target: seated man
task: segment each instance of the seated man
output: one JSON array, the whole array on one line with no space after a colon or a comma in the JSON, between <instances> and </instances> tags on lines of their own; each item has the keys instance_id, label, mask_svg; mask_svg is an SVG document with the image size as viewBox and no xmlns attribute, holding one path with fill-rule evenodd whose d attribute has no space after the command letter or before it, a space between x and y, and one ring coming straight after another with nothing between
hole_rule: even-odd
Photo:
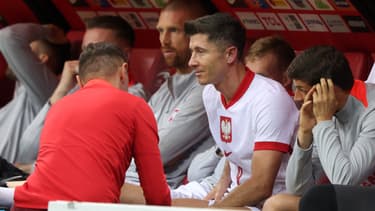
<instances>
[{"instance_id":1,"label":"seated man","mask_svg":"<svg viewBox=\"0 0 375 211\"><path fill-rule=\"evenodd\" d=\"M16 86L13 99L6 105L0 109L0 156L12 163L23 157L20 153L20 148L22 145L21 136L24 131L32 121L52 93L58 83L58 79L56 73L60 73L64 62L69 55L69 45L63 31L53 25L43 25L27 23L11 25L0 30L0 52L4 57L8 65L7 74L16 80Z\"/></svg>"},{"instance_id":2,"label":"seated man","mask_svg":"<svg viewBox=\"0 0 375 211\"><path fill-rule=\"evenodd\" d=\"M22 135L20 150L21 158L17 160L19 163L28 164L33 163L36 159L39 146L40 133L43 127L44 121L51 104L52 105L70 92L70 93L75 91L74 87L76 86L75 78L78 68L78 60L73 60L65 63L63 72L59 83L52 95L49 100L45 105ZM97 16L86 21L86 30L83 37L82 48L83 48L90 43L103 42L109 42L118 46L126 53L130 53L131 49L133 46L135 37L134 32L130 25L122 18L118 16ZM146 97L141 84L130 80L129 88L128 92L141 97ZM33 165L21 165L25 168L25 166L29 169Z\"/></svg>"},{"instance_id":3,"label":"seated man","mask_svg":"<svg viewBox=\"0 0 375 211\"><path fill-rule=\"evenodd\" d=\"M292 94L291 81L288 76L286 71L289 65L295 57L295 53L292 47L283 38L276 36L267 36L257 40L251 45L249 50L245 58L245 62L247 67L254 72L277 81L283 85L290 94Z\"/></svg>"},{"instance_id":4,"label":"seated man","mask_svg":"<svg viewBox=\"0 0 375 211\"><path fill-rule=\"evenodd\" d=\"M246 65L253 72L275 80L282 84L289 91L291 87L291 82L288 77L286 71L288 66L295 56L294 50L285 40L280 37L274 36L268 36L256 40L251 46L245 57ZM210 175L202 180L200 181L192 181L185 185L181 185L176 189L171 190L171 194L173 201L173 206L184 206L189 203L189 200L183 200L180 198L185 198L204 199L218 181L222 173L225 159L222 155L219 148L213 146L208 150L197 155L192 161L188 170L188 176L199 171L208 171Z\"/></svg>"},{"instance_id":5,"label":"seated man","mask_svg":"<svg viewBox=\"0 0 375 211\"><path fill-rule=\"evenodd\" d=\"M245 30L239 21L227 14L219 13L207 16L185 23L185 31L190 37L190 47L192 55L188 64L195 69L195 74L199 83L206 86L203 92L203 100L208 117L210 129L216 143L222 151L226 159L223 173L219 181L210 194L212 201L197 201L197 206L232 207L250 207L255 210L272 194L284 190L284 174L288 158L288 153L290 149L290 142L293 138L296 125L298 112L294 103L286 91L278 82L255 74L245 67L241 60L245 43Z\"/></svg>"},{"instance_id":6,"label":"seated man","mask_svg":"<svg viewBox=\"0 0 375 211\"><path fill-rule=\"evenodd\" d=\"M30 175L25 184L16 188L14 195L14 210L35 209L47 209L49 200L65 200L119 203L120 190L123 183L126 171L133 156L137 165L147 204L160 205L170 205L169 189L166 183L158 147L157 125L151 110L145 101L126 92L128 86L127 65L127 55L119 48L111 44L102 42L88 45L80 56L78 82L82 88L76 92L60 100L52 106L47 116L41 137L39 153L34 173Z\"/></svg>"},{"instance_id":7,"label":"seated man","mask_svg":"<svg viewBox=\"0 0 375 211\"><path fill-rule=\"evenodd\" d=\"M205 112L202 100L202 92L204 87L197 82L194 73L194 69L188 66L188 61L190 56L189 43L189 38L183 31L184 22L204 15L209 12L201 0L172 0L161 11L157 25L162 53L167 65L175 69L176 73L165 81L162 85L159 90L154 93L150 99L149 103L155 115L158 125L158 132L160 140L159 147L168 184L172 189L181 185L186 177L186 173L190 163L194 156L198 153L205 150L214 144L208 126L207 116ZM127 173L125 183L123 189L125 193L132 192L121 198L121 201L125 203L144 203L143 195L139 187L139 180L135 166L132 164ZM195 178L203 178L207 175L203 175L198 172Z\"/></svg>"},{"instance_id":8,"label":"seated man","mask_svg":"<svg viewBox=\"0 0 375 211\"><path fill-rule=\"evenodd\" d=\"M362 102L350 94L354 83L352 72L344 55L333 47L325 46L318 46L306 50L294 60L288 69L288 75L293 81L295 88L295 100L305 100L300 111L300 118L297 138L291 158L288 164L286 182L288 194L281 194L268 199L263 210L298 210L298 204L301 196L314 185L330 182L334 184L374 186L373 178L375 167L375 114L374 110L375 102L375 89L374 85L361 82L363 87L357 95L365 96Z\"/></svg>"}]
</instances>

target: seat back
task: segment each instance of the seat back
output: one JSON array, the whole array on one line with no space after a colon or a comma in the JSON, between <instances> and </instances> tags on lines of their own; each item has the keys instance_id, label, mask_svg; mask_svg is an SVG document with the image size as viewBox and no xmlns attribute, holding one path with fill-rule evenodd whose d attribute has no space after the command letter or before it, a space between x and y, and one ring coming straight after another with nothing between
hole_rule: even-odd
<instances>
[{"instance_id":1,"label":"seat back","mask_svg":"<svg viewBox=\"0 0 375 211\"><path fill-rule=\"evenodd\" d=\"M372 61L371 55L368 54L363 52L345 52L344 54L348 61L351 69L353 73L354 78L357 79L365 81L366 80L368 76L373 62Z\"/></svg>"},{"instance_id":2,"label":"seat back","mask_svg":"<svg viewBox=\"0 0 375 211\"><path fill-rule=\"evenodd\" d=\"M166 78L169 74L169 71L166 65L160 49L152 48L154 49L144 48L136 48L131 51L129 59L129 72L135 81L142 83L148 95L152 94L159 88L161 84Z\"/></svg>"}]
</instances>

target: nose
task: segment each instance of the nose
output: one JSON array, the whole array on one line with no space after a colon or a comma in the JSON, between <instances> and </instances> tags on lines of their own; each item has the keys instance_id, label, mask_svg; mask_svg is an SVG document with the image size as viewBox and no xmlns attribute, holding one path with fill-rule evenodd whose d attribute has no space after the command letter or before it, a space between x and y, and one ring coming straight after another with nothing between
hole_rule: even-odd
<instances>
[{"instance_id":1,"label":"nose","mask_svg":"<svg viewBox=\"0 0 375 211\"><path fill-rule=\"evenodd\" d=\"M160 32L159 36L160 42L162 45L162 46L169 45L170 45L171 40L170 37L170 33L165 31L164 32Z\"/></svg>"},{"instance_id":2,"label":"nose","mask_svg":"<svg viewBox=\"0 0 375 211\"><path fill-rule=\"evenodd\" d=\"M189 66L194 68L195 67L199 64L198 63L196 59L195 60L195 55L196 54L192 53L189 60L188 64Z\"/></svg>"}]
</instances>

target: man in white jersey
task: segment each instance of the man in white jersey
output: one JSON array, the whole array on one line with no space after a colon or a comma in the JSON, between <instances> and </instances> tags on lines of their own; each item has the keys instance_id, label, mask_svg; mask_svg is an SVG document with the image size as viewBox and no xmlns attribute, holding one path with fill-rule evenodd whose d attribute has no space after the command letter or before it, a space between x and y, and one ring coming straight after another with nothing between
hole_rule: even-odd
<instances>
[{"instance_id":1,"label":"man in white jersey","mask_svg":"<svg viewBox=\"0 0 375 211\"><path fill-rule=\"evenodd\" d=\"M206 198L212 201L198 201L191 206L207 206L211 204L216 207L246 207L250 206L255 210L260 207L263 201L273 194L284 190L285 171L290 147L290 142L293 138L298 114L295 104L283 87L277 82L256 74L247 69L241 60L245 43L245 30L239 21L227 14L218 13L213 15L207 16L185 23L185 31L190 37L190 47L192 55L188 64L194 68L198 82L203 85L208 84L203 91L203 101L208 116L210 129L216 143L220 148L226 158L226 162L223 173L218 183L213 190Z\"/></svg>"},{"instance_id":2,"label":"man in white jersey","mask_svg":"<svg viewBox=\"0 0 375 211\"><path fill-rule=\"evenodd\" d=\"M279 82L291 95L291 81L287 75L287 69L290 63L295 57L294 49L282 37L276 36L268 36L257 39L250 47L246 54L245 59L246 66L255 73L272 79ZM180 186L176 189L171 190L172 201L174 206L185 206L190 203L190 198L199 199L204 199L206 196L213 188L218 181L221 175L225 161L225 158L216 145L209 149L195 156L190 165L188 171L188 175L193 174L195 172L206 171L210 172L211 175L201 180L190 181L186 184Z\"/></svg>"},{"instance_id":3,"label":"man in white jersey","mask_svg":"<svg viewBox=\"0 0 375 211\"><path fill-rule=\"evenodd\" d=\"M330 46L316 46L305 51L296 58L288 68L288 75L293 81L295 88L295 100L303 100L303 104L300 110L300 117L297 138L287 169L286 185L288 194L278 194L266 201L263 211L299 210L299 200L308 190L316 185L329 182L333 184L363 186L374 186L375 166L375 86L361 81L354 81L351 69L346 58L341 52Z\"/></svg>"}]
</instances>

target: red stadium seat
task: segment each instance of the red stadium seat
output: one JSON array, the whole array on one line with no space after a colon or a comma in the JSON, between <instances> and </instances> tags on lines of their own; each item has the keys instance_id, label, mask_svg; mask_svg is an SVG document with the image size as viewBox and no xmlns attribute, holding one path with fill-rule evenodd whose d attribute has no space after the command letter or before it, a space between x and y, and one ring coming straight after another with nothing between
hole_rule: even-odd
<instances>
[{"instance_id":1,"label":"red stadium seat","mask_svg":"<svg viewBox=\"0 0 375 211\"><path fill-rule=\"evenodd\" d=\"M161 52L160 49L136 48L131 51L129 61L129 71L132 77L137 81L143 84L145 89L150 95L155 92L164 80L166 75L168 75L169 71L166 65Z\"/></svg>"},{"instance_id":2,"label":"red stadium seat","mask_svg":"<svg viewBox=\"0 0 375 211\"><path fill-rule=\"evenodd\" d=\"M0 96L0 108L3 106L12 99L14 90L14 81L11 80L5 77L5 72L7 65L5 60L1 54L0 55L0 91L1 89Z\"/></svg>"},{"instance_id":3,"label":"red stadium seat","mask_svg":"<svg viewBox=\"0 0 375 211\"><path fill-rule=\"evenodd\" d=\"M129 63L129 69L130 77L136 81L141 82L149 95L155 92L160 85L168 71L166 66L162 55L160 49L154 48L135 48L130 52ZM72 58L78 58L81 48L82 39L84 32L82 31L69 31L67 36L71 43L72 53Z\"/></svg>"},{"instance_id":4,"label":"red stadium seat","mask_svg":"<svg viewBox=\"0 0 375 211\"><path fill-rule=\"evenodd\" d=\"M346 57L348 61L350 66L353 73L354 78L357 79L365 81L366 80L372 66L373 62L373 61L370 55L362 52L345 52L344 54Z\"/></svg>"}]
</instances>

